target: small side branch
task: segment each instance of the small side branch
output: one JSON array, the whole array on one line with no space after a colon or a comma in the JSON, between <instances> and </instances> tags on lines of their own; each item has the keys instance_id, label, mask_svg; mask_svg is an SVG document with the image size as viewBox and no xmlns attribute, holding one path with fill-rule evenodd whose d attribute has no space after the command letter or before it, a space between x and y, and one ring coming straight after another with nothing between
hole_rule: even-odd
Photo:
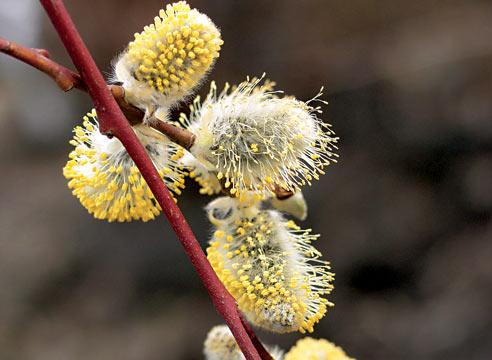
<instances>
[{"instance_id":1,"label":"small side branch","mask_svg":"<svg viewBox=\"0 0 492 360\"><path fill-rule=\"evenodd\" d=\"M46 74L55 81L60 88L65 92L75 88L87 92L88 88L80 75L50 59L48 51L41 49L37 49L29 48L0 37L0 52L7 54L18 60L30 65ZM173 141L182 146L188 150L193 145L195 136L191 132L153 118L149 125L168 136ZM130 124L134 125L142 122L144 117L144 112L126 101L124 88L117 85L108 85L111 93Z\"/></svg>"},{"instance_id":2,"label":"small side branch","mask_svg":"<svg viewBox=\"0 0 492 360\"><path fill-rule=\"evenodd\" d=\"M167 135L170 139L172 141L176 143L186 149L189 150L195 141L195 135L186 129L180 128L171 124L167 122L161 121L154 118L150 120L149 125L155 129Z\"/></svg>"},{"instance_id":3,"label":"small side branch","mask_svg":"<svg viewBox=\"0 0 492 360\"><path fill-rule=\"evenodd\" d=\"M68 91L73 88L77 88L85 91L86 87L80 76L76 73L51 60L47 51L43 49L34 49L28 48L11 41L1 38L0 39L0 51L32 66L51 77L63 91Z\"/></svg>"}]
</instances>

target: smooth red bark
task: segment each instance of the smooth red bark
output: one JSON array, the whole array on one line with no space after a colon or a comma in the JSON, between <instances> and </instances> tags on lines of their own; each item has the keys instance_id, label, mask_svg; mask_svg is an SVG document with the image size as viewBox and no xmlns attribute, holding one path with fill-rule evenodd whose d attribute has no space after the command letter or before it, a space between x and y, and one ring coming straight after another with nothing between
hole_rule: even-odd
<instances>
[{"instance_id":1,"label":"smooth red bark","mask_svg":"<svg viewBox=\"0 0 492 360\"><path fill-rule=\"evenodd\" d=\"M248 360L257 360L261 358L242 322L235 300L227 291L216 275L183 215L172 198L151 161L107 87L104 79L79 34L61 0L40 0L80 75L87 87L97 112L101 131L109 136L116 136L123 144L149 186L182 245L209 294L215 307L231 330L239 346ZM267 353L262 359L272 359Z\"/></svg>"}]
</instances>

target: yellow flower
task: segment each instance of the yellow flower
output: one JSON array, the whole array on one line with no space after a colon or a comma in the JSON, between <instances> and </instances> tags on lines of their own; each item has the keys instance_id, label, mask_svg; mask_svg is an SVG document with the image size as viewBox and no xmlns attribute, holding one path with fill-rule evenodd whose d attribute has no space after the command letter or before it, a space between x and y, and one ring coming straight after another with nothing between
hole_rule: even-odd
<instances>
[{"instance_id":1,"label":"yellow flower","mask_svg":"<svg viewBox=\"0 0 492 360\"><path fill-rule=\"evenodd\" d=\"M209 70L219 55L220 48L223 43L220 37L220 32L208 17L197 10L192 9L184 0L167 6L165 10L160 10L159 17L155 17L153 24L145 27L143 32L135 34L135 40L130 43L127 50L120 57L115 65L115 79L122 82L125 89L128 101L148 111L153 110L158 106L166 109L187 96L199 83Z\"/></svg>"},{"instance_id":2,"label":"yellow flower","mask_svg":"<svg viewBox=\"0 0 492 360\"><path fill-rule=\"evenodd\" d=\"M259 203L252 198L242 202L234 198L224 197L215 200L206 207L210 221L215 225L216 230L207 250L209 260L217 274L228 290L236 299L241 310L252 324L277 333L313 331L313 327L325 314L329 306L334 305L323 297L332 291L334 274L330 272L329 263L320 259L321 255L311 244L319 236L310 234L310 230L302 230L292 221L285 221L277 211L261 210Z\"/></svg>"},{"instance_id":3,"label":"yellow flower","mask_svg":"<svg viewBox=\"0 0 492 360\"><path fill-rule=\"evenodd\" d=\"M348 356L341 348L330 342L324 339L315 339L307 337L298 341L285 356L284 360L355 360Z\"/></svg>"},{"instance_id":4,"label":"yellow flower","mask_svg":"<svg viewBox=\"0 0 492 360\"><path fill-rule=\"evenodd\" d=\"M244 360L245 358L235 340L229 328L225 325L222 325L214 327L210 330L204 343L204 353L206 360ZM267 347L267 349L272 356L274 360L281 360L283 357L283 352L276 347Z\"/></svg>"},{"instance_id":5,"label":"yellow flower","mask_svg":"<svg viewBox=\"0 0 492 360\"><path fill-rule=\"evenodd\" d=\"M69 181L68 185L81 203L95 218L121 222L135 220L149 221L159 214L161 210L145 180L119 140L115 138L110 139L99 132L99 126L95 109L84 117L82 126L74 127L74 137L70 142L75 148L69 155L70 159L63 169L63 174ZM184 184L185 173L177 166L177 160L183 155L183 150L178 148L165 137L146 125L138 125L133 128L168 188L176 194L180 194Z\"/></svg>"},{"instance_id":6,"label":"yellow flower","mask_svg":"<svg viewBox=\"0 0 492 360\"><path fill-rule=\"evenodd\" d=\"M217 94L216 84L212 83L211 90L202 105L198 99L193 104L190 118L183 121L185 126L196 135L196 140L190 151L206 168L217 173L218 178L223 179L231 195L238 196L246 191L268 194L276 184L286 190L297 192L301 187L318 179L320 174L324 174L324 168L337 160L337 138L329 126L318 119L317 114L321 112L320 108L311 106L312 101L320 101L321 92L308 102L303 102L291 97L279 97L279 92L271 91L271 83L260 86L262 78L249 80L232 89L227 84L221 93Z\"/></svg>"}]
</instances>

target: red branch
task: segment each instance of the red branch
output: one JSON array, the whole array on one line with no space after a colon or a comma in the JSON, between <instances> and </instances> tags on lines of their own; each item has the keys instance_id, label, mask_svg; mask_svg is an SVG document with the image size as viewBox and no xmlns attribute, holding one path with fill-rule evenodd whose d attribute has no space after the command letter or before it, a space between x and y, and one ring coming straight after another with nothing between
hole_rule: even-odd
<instances>
[{"instance_id":1,"label":"red branch","mask_svg":"<svg viewBox=\"0 0 492 360\"><path fill-rule=\"evenodd\" d=\"M242 323L254 345L260 355L262 359L273 360L274 360L257 336L246 321L244 319L242 315L241 318Z\"/></svg>"},{"instance_id":2,"label":"red branch","mask_svg":"<svg viewBox=\"0 0 492 360\"><path fill-rule=\"evenodd\" d=\"M63 91L68 91L75 87L85 91L85 85L81 80L79 75L49 59L49 54L46 50L40 49L32 49L26 48L20 45L2 38L0 38L0 51L16 58L38 69L51 77Z\"/></svg>"},{"instance_id":3,"label":"red branch","mask_svg":"<svg viewBox=\"0 0 492 360\"><path fill-rule=\"evenodd\" d=\"M251 339L243 325L234 299L227 291L216 275L179 208L175 204L172 198L151 161L107 87L103 77L80 36L71 18L63 4L62 0L40 0L71 58L87 87L97 112L101 131L106 134L116 136L123 144L149 186L190 259L201 280L207 289L214 305L229 327L247 360L260 360L261 358ZM268 355L265 359L272 358Z\"/></svg>"}]
</instances>

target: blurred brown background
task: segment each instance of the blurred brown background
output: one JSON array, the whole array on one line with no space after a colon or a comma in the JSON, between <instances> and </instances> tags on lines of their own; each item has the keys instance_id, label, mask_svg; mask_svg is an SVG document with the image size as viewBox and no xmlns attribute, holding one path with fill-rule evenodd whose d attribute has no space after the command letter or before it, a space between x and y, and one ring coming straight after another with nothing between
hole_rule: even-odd
<instances>
[{"instance_id":1,"label":"blurred brown background","mask_svg":"<svg viewBox=\"0 0 492 360\"><path fill-rule=\"evenodd\" d=\"M209 79L234 82L265 72L286 92L307 101L325 84L327 105L324 115L341 137L341 161L306 193L311 213L304 225L323 235L318 244L337 272L334 310L317 326L314 336L331 339L359 359L492 359L492 1L434 0L217 1L195 0L190 3L209 15L222 30L225 46ZM92 219L71 194L61 173L68 154L72 127L92 105L86 95L76 91L63 95L49 78L5 56L0 56L0 335L0 358L25 360L202 359L201 346L208 329L221 321L163 217L151 223L112 224ZM111 60L139 30L152 21L164 1L101 0L97 1L65 1L100 68L109 74ZM36 0L1 0L0 5L0 35L30 46L48 48L53 58L71 67L69 60ZM210 230L202 209L208 199L197 194L193 183L179 202L204 247ZM289 348L299 336L260 334L265 341ZM206 93L208 82L199 92Z\"/></svg>"}]
</instances>

